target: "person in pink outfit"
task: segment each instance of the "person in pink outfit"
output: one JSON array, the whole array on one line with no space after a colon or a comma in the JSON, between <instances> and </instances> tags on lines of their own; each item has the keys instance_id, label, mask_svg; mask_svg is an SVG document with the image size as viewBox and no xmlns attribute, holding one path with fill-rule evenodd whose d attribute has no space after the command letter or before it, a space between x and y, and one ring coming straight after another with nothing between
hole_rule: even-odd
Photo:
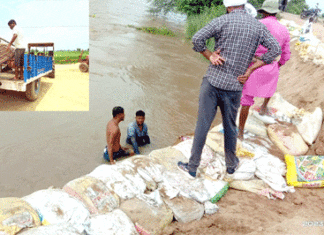
<instances>
[{"instance_id":1,"label":"person in pink outfit","mask_svg":"<svg viewBox=\"0 0 324 235\"><path fill-rule=\"evenodd\" d=\"M261 9L257 11L263 15L263 20L260 20L277 40L281 47L282 53L280 59L274 61L270 64L267 64L253 71L247 79L240 82L244 84L240 105L242 106L240 114L239 125L239 131L238 138L242 140L243 138L244 127L248 116L250 107L254 104L254 97L261 97L265 98L259 113L261 115L270 114L267 106L270 99L276 91L279 74L279 68L285 64L290 58L291 53L290 48L290 38L288 29L277 21L276 15L279 11L279 3L275 0L266 0L263 4ZM255 54L255 58L257 59L268 51L266 48L260 45Z\"/></svg>"}]
</instances>

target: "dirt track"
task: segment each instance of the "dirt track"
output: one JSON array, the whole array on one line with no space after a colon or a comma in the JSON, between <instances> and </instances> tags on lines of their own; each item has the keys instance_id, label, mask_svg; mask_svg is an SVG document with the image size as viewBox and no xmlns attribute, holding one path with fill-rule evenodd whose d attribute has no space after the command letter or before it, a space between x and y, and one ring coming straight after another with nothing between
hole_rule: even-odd
<instances>
[{"instance_id":1,"label":"dirt track","mask_svg":"<svg viewBox=\"0 0 324 235\"><path fill-rule=\"evenodd\" d=\"M43 77L41 80L41 87L40 94L37 100L33 102L27 101L24 93L11 91L0 90L0 100L1 104L0 111L89 111L89 73L82 73L79 69L79 64L71 64L69 65L55 65L55 77L54 79Z\"/></svg>"}]
</instances>

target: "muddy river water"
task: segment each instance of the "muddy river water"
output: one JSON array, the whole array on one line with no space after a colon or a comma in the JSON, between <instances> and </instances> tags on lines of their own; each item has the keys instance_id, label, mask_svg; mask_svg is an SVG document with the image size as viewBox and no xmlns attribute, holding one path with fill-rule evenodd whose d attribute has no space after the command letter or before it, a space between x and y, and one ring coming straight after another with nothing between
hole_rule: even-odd
<instances>
[{"instance_id":1,"label":"muddy river water","mask_svg":"<svg viewBox=\"0 0 324 235\"><path fill-rule=\"evenodd\" d=\"M192 49L192 45L183 39L152 35L136 30L133 26L160 26L165 25L177 32L183 32L184 20L180 17L167 17L153 16L147 12L148 7L147 0L90 0L90 112L1 112L0 124L1 128L0 147L0 197L16 196L20 197L50 186L61 187L71 180L91 172L98 165L104 163L102 159L102 151L105 145L105 127L108 120L112 118L111 111L114 106L124 106L126 116L124 121L119 125L122 132L121 143L125 143L127 124L134 120L135 112L140 109L146 111L146 122L149 128L152 143L149 147L142 149L142 153L147 154L153 149L166 147L173 144L179 135L193 133L197 116L199 88L208 64L197 55ZM219 116L215 123L220 120Z\"/></svg>"}]
</instances>

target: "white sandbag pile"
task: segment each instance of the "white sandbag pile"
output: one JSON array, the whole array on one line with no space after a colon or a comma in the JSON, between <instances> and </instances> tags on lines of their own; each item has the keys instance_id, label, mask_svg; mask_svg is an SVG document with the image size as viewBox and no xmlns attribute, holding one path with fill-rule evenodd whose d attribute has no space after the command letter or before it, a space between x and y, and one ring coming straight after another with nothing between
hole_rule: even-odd
<instances>
[{"instance_id":1,"label":"white sandbag pile","mask_svg":"<svg viewBox=\"0 0 324 235\"><path fill-rule=\"evenodd\" d=\"M133 223L130 219L122 210L118 209L117 209L109 213L98 215L92 215L90 221L90 226L87 232L87 235L117 235L121 234L130 235L134 235L138 234Z\"/></svg>"},{"instance_id":2,"label":"white sandbag pile","mask_svg":"<svg viewBox=\"0 0 324 235\"><path fill-rule=\"evenodd\" d=\"M82 233L88 229L90 222L90 213L87 209L82 202L72 197L67 193L60 189L49 189L37 191L29 195L21 198L28 203L37 211L42 215L43 220L43 224L49 224L70 223L78 232Z\"/></svg>"},{"instance_id":3,"label":"white sandbag pile","mask_svg":"<svg viewBox=\"0 0 324 235\"><path fill-rule=\"evenodd\" d=\"M41 226L34 228L22 231L19 235L55 235L86 235L85 231L81 232L77 230L74 226L68 223L57 223L59 224L54 224L43 226Z\"/></svg>"}]
</instances>

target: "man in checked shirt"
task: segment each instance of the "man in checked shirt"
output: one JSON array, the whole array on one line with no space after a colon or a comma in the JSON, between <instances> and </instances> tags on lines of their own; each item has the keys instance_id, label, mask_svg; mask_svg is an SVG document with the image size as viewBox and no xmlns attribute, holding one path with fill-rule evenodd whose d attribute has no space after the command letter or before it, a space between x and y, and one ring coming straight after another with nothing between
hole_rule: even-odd
<instances>
[{"instance_id":1,"label":"man in checked shirt","mask_svg":"<svg viewBox=\"0 0 324 235\"><path fill-rule=\"evenodd\" d=\"M238 167L239 161L236 155L237 129L235 123L242 93L243 85L253 71L263 65L272 63L281 53L280 45L267 29L266 26L248 14L244 9L247 0L224 0L223 2L228 13L213 20L193 36L192 41L194 45L193 49L201 54L211 62L203 79L200 90L198 118L196 126L194 140L191 152L191 156L188 163L178 162L178 168L184 172L190 179L195 179L197 170L200 163L202 150L210 127L214 119L219 105L222 115L225 139L224 148L226 165L228 174L233 174ZM249 66L260 43L269 50L249 68ZM215 38L215 52L209 51L206 46L206 40L213 37Z\"/></svg>"}]
</instances>

